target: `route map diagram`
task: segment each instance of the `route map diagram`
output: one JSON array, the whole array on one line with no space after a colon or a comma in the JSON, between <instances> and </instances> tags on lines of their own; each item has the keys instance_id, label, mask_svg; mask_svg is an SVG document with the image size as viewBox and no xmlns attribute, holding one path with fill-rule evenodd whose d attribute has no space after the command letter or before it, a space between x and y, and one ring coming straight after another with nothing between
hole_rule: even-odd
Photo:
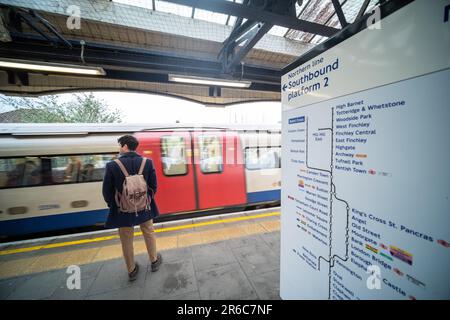
<instances>
[{"instance_id":1,"label":"route map diagram","mask_svg":"<svg viewBox=\"0 0 450 320\"><path fill-rule=\"evenodd\" d=\"M326 131L331 135L331 145L330 168L329 170L311 167L308 162L308 145L309 139L308 122L309 118L306 118L306 129L305 133L306 147L306 168L309 170L314 170L326 172L330 175L330 183L331 187L330 192L329 219L329 250L328 259L320 255L318 259L318 269L320 272L320 261L321 259L328 263L328 299L331 299L331 288L332 274L331 272L336 258L340 259L344 262L348 260L349 234L349 212L350 208L348 202L337 197L336 192L336 187L333 182L333 142L334 138L333 134L334 116L334 108L331 108L331 127L327 128L319 128L317 132ZM345 204L346 213L345 242L345 254L343 258L337 254L333 254L333 248L337 245L333 243L333 200L339 201Z\"/></svg>"},{"instance_id":2,"label":"route map diagram","mask_svg":"<svg viewBox=\"0 0 450 320\"><path fill-rule=\"evenodd\" d=\"M446 112L446 99L433 84L450 78L450 70L440 72L291 110L285 112L285 130L282 137L285 154L282 161L284 189L282 193L285 219L281 226L290 236L288 261L297 267L298 286L316 289L306 292L298 298L343 299L422 299L432 297L450 297L450 289L435 275L445 274L450 265L450 235L448 214L448 183L441 178L424 190L417 181L427 181L432 176L449 175L445 165L450 151L445 139L450 135L442 116ZM370 290L367 284L373 266L379 267L381 290ZM407 169L423 167L424 158L431 154L442 155L434 160L435 166L427 171ZM421 107L440 93L441 99L435 99L426 111ZM416 150L419 145L422 152L412 157L408 150ZM414 131L401 129L419 126L423 129ZM421 215L414 212L427 212L427 220ZM442 141L436 144L426 143L433 139ZM441 261L431 266L428 261ZM421 94L417 88L425 89Z\"/></svg>"}]
</instances>

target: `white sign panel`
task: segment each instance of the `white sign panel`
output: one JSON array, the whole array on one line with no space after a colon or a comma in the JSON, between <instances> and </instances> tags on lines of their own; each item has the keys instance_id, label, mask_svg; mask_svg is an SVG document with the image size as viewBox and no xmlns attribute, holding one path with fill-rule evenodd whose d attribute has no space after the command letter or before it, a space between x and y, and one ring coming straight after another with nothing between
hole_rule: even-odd
<instances>
[{"instance_id":1,"label":"white sign panel","mask_svg":"<svg viewBox=\"0 0 450 320\"><path fill-rule=\"evenodd\" d=\"M416 0L381 20L380 29L363 30L284 75L282 79L283 114L282 119L282 203L280 296L285 299L450 299L450 142L450 23L444 19L450 1L436 1Z\"/></svg>"}]
</instances>

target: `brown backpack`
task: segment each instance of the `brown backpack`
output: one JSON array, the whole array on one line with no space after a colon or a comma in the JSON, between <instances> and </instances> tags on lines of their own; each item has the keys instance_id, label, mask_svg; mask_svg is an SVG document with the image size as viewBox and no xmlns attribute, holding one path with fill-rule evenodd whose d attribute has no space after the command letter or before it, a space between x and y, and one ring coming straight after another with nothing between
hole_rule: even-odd
<instances>
[{"instance_id":1,"label":"brown backpack","mask_svg":"<svg viewBox=\"0 0 450 320\"><path fill-rule=\"evenodd\" d=\"M146 163L146 159L147 158L143 157L138 173L135 175L129 175L126 169L122 163L119 159L113 160L117 163L125 177L123 184L122 194L116 190L115 199L120 212L127 213L135 213L137 217L137 212L141 211L145 209L150 210L151 199L148 195L148 186L142 173L144 169Z\"/></svg>"}]
</instances>

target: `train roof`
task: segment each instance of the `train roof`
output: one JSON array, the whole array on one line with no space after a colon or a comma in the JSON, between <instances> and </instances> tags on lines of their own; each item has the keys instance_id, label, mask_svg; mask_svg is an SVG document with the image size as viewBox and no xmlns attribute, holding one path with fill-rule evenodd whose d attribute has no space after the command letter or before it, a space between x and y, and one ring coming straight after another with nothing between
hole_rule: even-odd
<instances>
[{"instance_id":1,"label":"train roof","mask_svg":"<svg viewBox=\"0 0 450 320\"><path fill-rule=\"evenodd\" d=\"M181 123L171 124L167 123L163 124L146 123L132 124L103 123L99 124L93 123L60 123L56 124L52 123L4 123L0 125L0 135L38 135L87 135L93 133L120 133L159 130L218 130L255 131L259 130L276 131L281 131L281 125L254 125L212 124L187 124Z\"/></svg>"},{"instance_id":2,"label":"train roof","mask_svg":"<svg viewBox=\"0 0 450 320\"><path fill-rule=\"evenodd\" d=\"M0 157L28 156L49 155L106 153L117 153L117 138L126 133L141 132L148 130L169 130L178 129L183 130L204 129L206 130L229 129L240 132L245 129L251 137L258 131L260 133L279 133L281 127L273 126L224 126L220 127L208 125L207 127L181 125L141 124L53 124L2 124L0 128ZM250 143L245 139L244 144L246 145ZM252 138L256 141L259 138Z\"/></svg>"}]
</instances>

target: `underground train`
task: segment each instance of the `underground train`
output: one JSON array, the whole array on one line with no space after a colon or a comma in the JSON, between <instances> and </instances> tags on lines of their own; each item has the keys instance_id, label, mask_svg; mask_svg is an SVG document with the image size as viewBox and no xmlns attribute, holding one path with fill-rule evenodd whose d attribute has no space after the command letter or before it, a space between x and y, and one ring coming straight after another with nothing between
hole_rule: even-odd
<instances>
[{"instance_id":1,"label":"underground train","mask_svg":"<svg viewBox=\"0 0 450 320\"><path fill-rule=\"evenodd\" d=\"M87 226L102 225L106 220L108 211L101 192L105 164L118 156L118 137L132 133L139 141L137 152L153 161L157 176L158 190L155 199L162 217L178 218L222 211L266 205L277 205L280 200L281 170L281 126L213 126L205 127L180 125L68 124L2 124L0 128L0 234L2 238Z\"/></svg>"}]
</instances>

